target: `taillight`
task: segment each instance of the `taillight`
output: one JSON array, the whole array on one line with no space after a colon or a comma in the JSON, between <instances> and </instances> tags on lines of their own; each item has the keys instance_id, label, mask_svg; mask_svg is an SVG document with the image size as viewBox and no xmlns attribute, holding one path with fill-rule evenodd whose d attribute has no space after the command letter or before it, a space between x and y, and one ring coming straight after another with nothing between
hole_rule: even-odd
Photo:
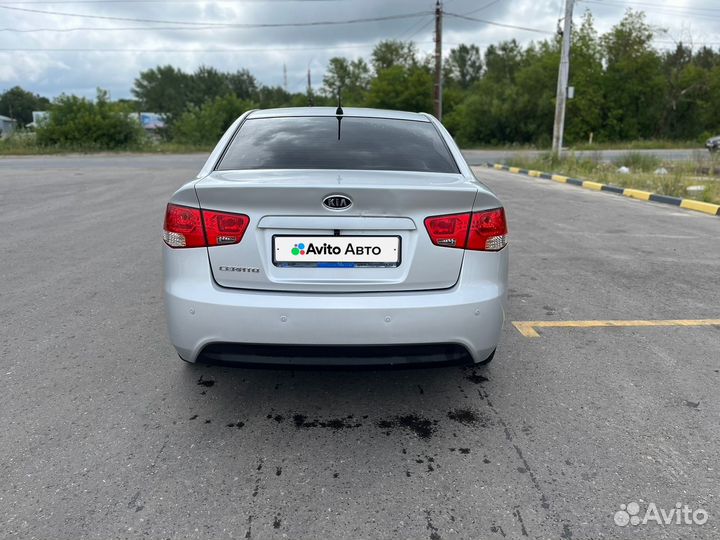
<instances>
[{"instance_id":1,"label":"taillight","mask_svg":"<svg viewBox=\"0 0 720 540\"><path fill-rule=\"evenodd\" d=\"M167 245L174 248L193 247L202 247L206 245L202 222L201 214L199 209L168 204L165 217L163 239Z\"/></svg>"},{"instance_id":2,"label":"taillight","mask_svg":"<svg viewBox=\"0 0 720 540\"><path fill-rule=\"evenodd\" d=\"M202 214L209 246L235 244L241 241L249 222L248 216L241 214L237 214L225 213L207 210L203 210Z\"/></svg>"},{"instance_id":3,"label":"taillight","mask_svg":"<svg viewBox=\"0 0 720 540\"><path fill-rule=\"evenodd\" d=\"M429 217L425 219L425 225L432 242L437 246L486 251L498 251L507 245L507 225L503 208L490 210L468 213Z\"/></svg>"},{"instance_id":4,"label":"taillight","mask_svg":"<svg viewBox=\"0 0 720 540\"><path fill-rule=\"evenodd\" d=\"M175 248L182 248L214 246L240 243L250 220L247 215L204 210L172 204L168 204L165 217L163 239L168 246Z\"/></svg>"},{"instance_id":5,"label":"taillight","mask_svg":"<svg viewBox=\"0 0 720 540\"><path fill-rule=\"evenodd\" d=\"M493 210L478 212L473 212L468 239L467 249L473 250L490 251L498 251L507 245L507 235L508 233L504 210L503 208L499 208Z\"/></svg>"},{"instance_id":6,"label":"taillight","mask_svg":"<svg viewBox=\"0 0 720 540\"><path fill-rule=\"evenodd\" d=\"M465 248L468 234L468 228L470 221L470 213L448 215L429 217L425 219L425 225L432 241L435 245L447 247L461 248Z\"/></svg>"}]
</instances>

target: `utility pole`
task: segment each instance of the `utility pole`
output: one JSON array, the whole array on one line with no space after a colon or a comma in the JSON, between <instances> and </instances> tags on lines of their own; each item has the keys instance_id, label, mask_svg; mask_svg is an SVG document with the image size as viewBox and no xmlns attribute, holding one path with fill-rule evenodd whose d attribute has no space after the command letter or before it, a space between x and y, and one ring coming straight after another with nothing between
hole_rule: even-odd
<instances>
[{"instance_id":1,"label":"utility pole","mask_svg":"<svg viewBox=\"0 0 720 540\"><path fill-rule=\"evenodd\" d=\"M285 91L286 93L288 89L287 74L287 70L286 63L284 63L283 66L283 87Z\"/></svg>"},{"instance_id":2,"label":"utility pole","mask_svg":"<svg viewBox=\"0 0 720 540\"><path fill-rule=\"evenodd\" d=\"M559 67L558 80L556 98L556 105L552 146L552 152L554 156L560 157L562 149L564 131L565 113L568 88L571 37L573 8L574 0L565 0L565 14L562 38L561 55Z\"/></svg>"},{"instance_id":3,"label":"utility pole","mask_svg":"<svg viewBox=\"0 0 720 540\"><path fill-rule=\"evenodd\" d=\"M312 92L311 71L310 67L308 67L307 74L307 89L308 103L309 107L314 105L314 101Z\"/></svg>"},{"instance_id":4,"label":"utility pole","mask_svg":"<svg viewBox=\"0 0 720 540\"><path fill-rule=\"evenodd\" d=\"M440 0L437 0L435 12L435 73L434 96L434 115L438 120L442 121L442 33L442 5Z\"/></svg>"}]
</instances>

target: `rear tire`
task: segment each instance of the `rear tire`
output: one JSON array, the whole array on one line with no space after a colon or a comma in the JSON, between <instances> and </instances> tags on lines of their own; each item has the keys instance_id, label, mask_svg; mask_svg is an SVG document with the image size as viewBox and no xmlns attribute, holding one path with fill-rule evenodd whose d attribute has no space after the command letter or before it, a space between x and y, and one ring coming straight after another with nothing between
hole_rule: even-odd
<instances>
[{"instance_id":1,"label":"rear tire","mask_svg":"<svg viewBox=\"0 0 720 540\"><path fill-rule=\"evenodd\" d=\"M477 366L483 366L487 365L493 360L496 350L495 348L490 355L485 359L481 361L476 363Z\"/></svg>"}]
</instances>

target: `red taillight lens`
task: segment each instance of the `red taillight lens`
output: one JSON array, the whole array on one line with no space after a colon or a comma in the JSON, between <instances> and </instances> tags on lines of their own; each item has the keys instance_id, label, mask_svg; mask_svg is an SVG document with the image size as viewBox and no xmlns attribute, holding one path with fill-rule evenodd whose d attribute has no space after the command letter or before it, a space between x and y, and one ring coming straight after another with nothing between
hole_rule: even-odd
<instances>
[{"instance_id":1,"label":"red taillight lens","mask_svg":"<svg viewBox=\"0 0 720 540\"><path fill-rule=\"evenodd\" d=\"M249 217L243 214L226 213L168 204L165 217L163 239L168 246L175 248L182 248L214 246L240 243L249 223Z\"/></svg>"},{"instance_id":2,"label":"red taillight lens","mask_svg":"<svg viewBox=\"0 0 720 540\"><path fill-rule=\"evenodd\" d=\"M507 235L508 231L505 216L504 209L501 208L492 210L473 213L470 228L468 240L467 249L473 250L498 251L507 245Z\"/></svg>"},{"instance_id":3,"label":"red taillight lens","mask_svg":"<svg viewBox=\"0 0 720 540\"><path fill-rule=\"evenodd\" d=\"M468 232L468 227L470 223L470 213L428 217L425 220L425 225L432 241L436 245L446 247L465 248Z\"/></svg>"},{"instance_id":4,"label":"red taillight lens","mask_svg":"<svg viewBox=\"0 0 720 540\"><path fill-rule=\"evenodd\" d=\"M206 245L200 209L168 204L165 217L163 239L167 245L174 248L193 247L201 247Z\"/></svg>"},{"instance_id":5,"label":"red taillight lens","mask_svg":"<svg viewBox=\"0 0 720 540\"><path fill-rule=\"evenodd\" d=\"M507 243L507 227L503 208L469 213L429 217L425 219L425 225L432 242L437 246L486 251L496 251L502 249Z\"/></svg>"},{"instance_id":6,"label":"red taillight lens","mask_svg":"<svg viewBox=\"0 0 720 540\"><path fill-rule=\"evenodd\" d=\"M234 214L203 210L202 214L209 246L214 246L231 244L235 244L241 241L249 222L248 216L241 214Z\"/></svg>"}]
</instances>

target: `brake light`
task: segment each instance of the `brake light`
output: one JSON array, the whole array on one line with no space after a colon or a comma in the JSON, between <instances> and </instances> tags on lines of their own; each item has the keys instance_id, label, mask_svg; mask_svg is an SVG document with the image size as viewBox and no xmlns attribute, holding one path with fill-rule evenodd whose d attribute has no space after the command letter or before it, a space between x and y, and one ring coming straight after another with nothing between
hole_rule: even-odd
<instances>
[{"instance_id":1,"label":"brake light","mask_svg":"<svg viewBox=\"0 0 720 540\"><path fill-rule=\"evenodd\" d=\"M166 244L173 248L184 248L214 246L240 243L249 223L249 219L247 215L204 210L172 204L168 204L165 217L163 238Z\"/></svg>"},{"instance_id":2,"label":"brake light","mask_svg":"<svg viewBox=\"0 0 720 540\"><path fill-rule=\"evenodd\" d=\"M174 248L195 247L202 247L206 245L202 222L201 214L199 209L168 204L166 211L164 226L163 239L167 245Z\"/></svg>"},{"instance_id":3,"label":"brake light","mask_svg":"<svg viewBox=\"0 0 720 540\"><path fill-rule=\"evenodd\" d=\"M249 222L248 216L241 214L224 213L207 210L203 210L202 214L208 242L208 246L215 246L240 243Z\"/></svg>"},{"instance_id":4,"label":"brake light","mask_svg":"<svg viewBox=\"0 0 720 540\"><path fill-rule=\"evenodd\" d=\"M507 245L507 235L508 233L504 210L503 208L500 208L492 210L473 213L469 232L467 248L471 250L498 251Z\"/></svg>"},{"instance_id":5,"label":"brake light","mask_svg":"<svg viewBox=\"0 0 720 540\"><path fill-rule=\"evenodd\" d=\"M436 245L446 247L465 248L468 234L468 228L470 221L470 213L448 215L429 217L425 219L425 225L432 241Z\"/></svg>"},{"instance_id":6,"label":"brake light","mask_svg":"<svg viewBox=\"0 0 720 540\"><path fill-rule=\"evenodd\" d=\"M503 207L491 210L470 213L456 214L429 217L425 219L425 225L431 240L437 246L484 251L498 251L507 245L507 226Z\"/></svg>"}]
</instances>

